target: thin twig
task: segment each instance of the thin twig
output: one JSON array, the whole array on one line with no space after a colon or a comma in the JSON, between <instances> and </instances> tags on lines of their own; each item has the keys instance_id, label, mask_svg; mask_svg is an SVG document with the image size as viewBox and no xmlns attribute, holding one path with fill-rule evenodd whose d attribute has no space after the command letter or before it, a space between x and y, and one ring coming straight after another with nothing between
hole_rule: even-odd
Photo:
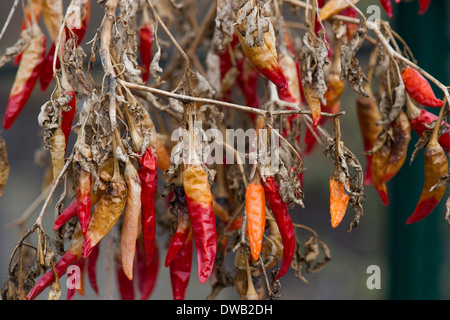
<instances>
[{"instance_id":1,"label":"thin twig","mask_svg":"<svg viewBox=\"0 0 450 320\"><path fill-rule=\"evenodd\" d=\"M19 0L15 0L9 13L6 21L4 25L0 34L0 40L1 40L7 28L11 21L12 17L13 16L17 6L19 2Z\"/></svg>"}]
</instances>

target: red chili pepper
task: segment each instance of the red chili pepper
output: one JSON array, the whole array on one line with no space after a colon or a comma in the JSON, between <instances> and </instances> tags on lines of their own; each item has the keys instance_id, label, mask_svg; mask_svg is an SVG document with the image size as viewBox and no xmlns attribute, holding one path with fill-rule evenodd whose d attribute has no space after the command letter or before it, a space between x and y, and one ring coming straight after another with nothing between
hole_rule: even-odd
<instances>
[{"instance_id":1,"label":"red chili pepper","mask_svg":"<svg viewBox=\"0 0 450 320\"><path fill-rule=\"evenodd\" d=\"M88 258L87 259L87 269L88 279L91 286L95 293L98 295L99 291L97 283L97 279L96 272L97 262L99 254L99 244L97 244L92 250Z\"/></svg>"},{"instance_id":2,"label":"red chili pepper","mask_svg":"<svg viewBox=\"0 0 450 320\"><path fill-rule=\"evenodd\" d=\"M146 300L150 297L153 292L156 282L159 270L159 254L160 256L158 244L155 240L153 259L150 265L147 265L142 238L139 238L136 243L137 246L136 251L137 263L137 267L139 283L139 290L141 294L140 300Z\"/></svg>"},{"instance_id":3,"label":"red chili pepper","mask_svg":"<svg viewBox=\"0 0 450 320\"><path fill-rule=\"evenodd\" d=\"M283 248L283 255L281 268L275 279L278 279L285 275L289 268L295 252L295 234L293 224L288 211L288 204L283 201L279 192L279 186L273 176L265 177L265 183L263 183L266 198L278 227L282 238Z\"/></svg>"},{"instance_id":4,"label":"red chili pepper","mask_svg":"<svg viewBox=\"0 0 450 320\"><path fill-rule=\"evenodd\" d=\"M237 83L243 94L246 102L246 105L253 108L260 108L260 99L257 92L258 87L259 75L258 71L251 63L247 58L244 57L236 61L236 66L239 72L236 79ZM255 121L255 114L249 113L250 118Z\"/></svg>"},{"instance_id":5,"label":"red chili pepper","mask_svg":"<svg viewBox=\"0 0 450 320\"><path fill-rule=\"evenodd\" d=\"M84 282L85 264L85 260L84 258L80 258L74 265L79 267L80 269L81 274L80 275L80 285L79 283L80 288L68 288L66 300L71 300L76 292L78 291L78 292L82 297L84 294Z\"/></svg>"},{"instance_id":6,"label":"red chili pepper","mask_svg":"<svg viewBox=\"0 0 450 320\"><path fill-rule=\"evenodd\" d=\"M158 179L158 175L157 160L150 147L148 147L144 153L139 159L140 167L138 170L138 174L141 182L141 189L142 213L141 217L142 231L144 239L144 246L147 260L147 264L151 264L153 258L153 254L156 230L155 201Z\"/></svg>"},{"instance_id":7,"label":"red chili pepper","mask_svg":"<svg viewBox=\"0 0 450 320\"><path fill-rule=\"evenodd\" d=\"M135 299L134 290L134 286L133 281L128 278L125 274L123 269L120 255L120 251L119 250L119 254L116 254L115 261L115 266L117 281L117 283L119 291L120 299L123 300L133 300Z\"/></svg>"},{"instance_id":8,"label":"red chili pepper","mask_svg":"<svg viewBox=\"0 0 450 320\"><path fill-rule=\"evenodd\" d=\"M174 192L176 201L175 206L177 214L177 221L178 223L176 231L171 240L167 253L165 261L165 266L168 267L172 262L175 258L178 252L183 246L189 233L191 228L191 224L189 218L189 213L186 201L184 190L182 186L174 186Z\"/></svg>"},{"instance_id":9,"label":"red chili pepper","mask_svg":"<svg viewBox=\"0 0 450 320\"><path fill-rule=\"evenodd\" d=\"M420 15L424 14L427 11L429 6L431 2L431 0L419 0L419 3L420 9L418 13Z\"/></svg>"},{"instance_id":10,"label":"red chili pepper","mask_svg":"<svg viewBox=\"0 0 450 320\"><path fill-rule=\"evenodd\" d=\"M32 37L31 41L25 50L11 90L3 121L3 125L6 131L10 128L17 118L20 113L24 108L32 93L41 71L45 54L45 50L46 40L45 36L41 31L38 25L33 25Z\"/></svg>"},{"instance_id":11,"label":"red chili pepper","mask_svg":"<svg viewBox=\"0 0 450 320\"><path fill-rule=\"evenodd\" d=\"M424 165L425 179L424 184L419 201L413 214L407 219L406 224L418 222L430 214L439 203L445 193L446 187L445 185L437 188L432 191L429 190L438 183L441 177L448 173L448 164L447 155L436 139L432 138L425 148L425 155L424 153L425 161Z\"/></svg>"},{"instance_id":12,"label":"red chili pepper","mask_svg":"<svg viewBox=\"0 0 450 320\"><path fill-rule=\"evenodd\" d=\"M194 238L197 254L198 273L199 279L202 284L206 282L210 275L213 269L216 252L216 232L215 215L213 209L213 199L208 181L206 173L200 165L192 165L183 171L183 185L185 192Z\"/></svg>"},{"instance_id":13,"label":"red chili pepper","mask_svg":"<svg viewBox=\"0 0 450 320\"><path fill-rule=\"evenodd\" d=\"M142 23L139 30L139 37L140 41L139 43L139 47L141 58L142 70L143 68L142 78L145 84L148 81L150 73L150 67L152 60L152 53L153 33L148 14L146 10L143 10L143 16Z\"/></svg>"},{"instance_id":14,"label":"red chili pepper","mask_svg":"<svg viewBox=\"0 0 450 320\"><path fill-rule=\"evenodd\" d=\"M60 228L71 219L77 215L78 202L75 199L68 207L64 209L62 213L56 218L53 226L53 230L57 230Z\"/></svg>"},{"instance_id":15,"label":"red chili pepper","mask_svg":"<svg viewBox=\"0 0 450 320\"><path fill-rule=\"evenodd\" d=\"M393 10L392 5L390 0L380 0L380 3L383 8L386 12L391 19L393 15Z\"/></svg>"},{"instance_id":16,"label":"red chili pepper","mask_svg":"<svg viewBox=\"0 0 450 320\"><path fill-rule=\"evenodd\" d=\"M77 164L74 164L74 171L76 175L77 211L78 216L83 233L86 235L90 223L91 217L91 193L92 177L90 172L86 171Z\"/></svg>"},{"instance_id":17,"label":"red chili pepper","mask_svg":"<svg viewBox=\"0 0 450 320\"><path fill-rule=\"evenodd\" d=\"M415 101L424 106L431 107L442 107L444 102L436 97L428 81L422 76L420 72L410 67L406 67L403 72L402 70L401 76L405 86L405 88L408 93Z\"/></svg>"},{"instance_id":18,"label":"red chili pepper","mask_svg":"<svg viewBox=\"0 0 450 320\"><path fill-rule=\"evenodd\" d=\"M72 238L71 246L70 247L59 260L55 266L55 271L60 279L67 271L68 267L78 262L81 257L81 252L83 240L83 236L79 224ZM53 270L50 270L39 279L39 280L27 295L27 300L33 300L49 286L55 281L55 274Z\"/></svg>"},{"instance_id":19,"label":"red chili pepper","mask_svg":"<svg viewBox=\"0 0 450 320\"><path fill-rule=\"evenodd\" d=\"M68 144L69 138L71 132L74 116L76 112L76 96L74 91L70 91L66 93L72 97L71 101L67 104L70 109L69 111L62 111L62 117L61 128L64 134L66 143L66 149Z\"/></svg>"},{"instance_id":20,"label":"red chili pepper","mask_svg":"<svg viewBox=\"0 0 450 320\"><path fill-rule=\"evenodd\" d=\"M193 249L192 230L191 228L183 245L177 253L175 258L170 265L170 277L172 289L173 297L174 300L184 300L187 287L189 283L191 272L192 259Z\"/></svg>"}]
</instances>

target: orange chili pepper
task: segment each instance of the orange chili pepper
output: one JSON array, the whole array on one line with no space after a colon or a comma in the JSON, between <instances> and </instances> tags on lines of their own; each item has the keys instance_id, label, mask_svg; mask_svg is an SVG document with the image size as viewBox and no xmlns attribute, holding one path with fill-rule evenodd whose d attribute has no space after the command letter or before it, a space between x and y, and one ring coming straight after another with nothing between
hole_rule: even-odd
<instances>
[{"instance_id":1,"label":"orange chili pepper","mask_svg":"<svg viewBox=\"0 0 450 320\"><path fill-rule=\"evenodd\" d=\"M384 144L382 148L373 153L371 163L371 173L372 181L373 185L377 191L384 205L388 205L389 200L388 196L386 183L382 179L383 175L386 170L386 167L390 157L391 150L388 144Z\"/></svg>"},{"instance_id":2,"label":"orange chili pepper","mask_svg":"<svg viewBox=\"0 0 450 320\"><path fill-rule=\"evenodd\" d=\"M247 217L247 225L250 248L252 258L256 261L258 260L261 252L262 240L265 227L265 195L264 188L260 181L259 174L256 172L254 177L247 187L245 197L245 205Z\"/></svg>"},{"instance_id":3,"label":"orange chili pepper","mask_svg":"<svg viewBox=\"0 0 450 320\"><path fill-rule=\"evenodd\" d=\"M349 196L345 194L344 186L342 182L338 179L332 177L329 181L330 193L330 204L331 224L333 228L336 228L341 222L344 218L349 200ZM349 186L348 181L346 186Z\"/></svg>"},{"instance_id":4,"label":"orange chili pepper","mask_svg":"<svg viewBox=\"0 0 450 320\"><path fill-rule=\"evenodd\" d=\"M437 188L432 191L429 190L438 183L441 177L448 173L448 160L445 152L438 142L437 137L433 137L426 146L424 155L425 159L424 169L425 179L421 195L418 203L413 214L407 219L406 224L409 224L417 222L421 220L431 213L440 201L445 193L446 187L445 185Z\"/></svg>"},{"instance_id":5,"label":"orange chili pepper","mask_svg":"<svg viewBox=\"0 0 450 320\"><path fill-rule=\"evenodd\" d=\"M429 107L443 107L444 102L436 97L431 86L427 80L423 77L421 73L411 67L407 67L402 71L401 76L405 86L406 90L411 97L413 99L420 104Z\"/></svg>"},{"instance_id":6,"label":"orange chili pepper","mask_svg":"<svg viewBox=\"0 0 450 320\"><path fill-rule=\"evenodd\" d=\"M315 88L310 86L304 86L303 89L305 98L309 108L310 109L313 122L313 128L315 129L318 125L320 121L321 117L321 104L317 93Z\"/></svg>"}]
</instances>

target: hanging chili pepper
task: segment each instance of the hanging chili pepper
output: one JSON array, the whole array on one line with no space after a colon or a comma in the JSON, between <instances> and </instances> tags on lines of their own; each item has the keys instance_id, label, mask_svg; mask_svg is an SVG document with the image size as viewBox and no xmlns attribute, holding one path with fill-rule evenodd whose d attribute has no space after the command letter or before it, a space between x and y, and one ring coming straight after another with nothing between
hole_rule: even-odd
<instances>
[{"instance_id":1,"label":"hanging chili pepper","mask_svg":"<svg viewBox=\"0 0 450 320\"><path fill-rule=\"evenodd\" d=\"M408 93L415 101L424 106L431 107L442 107L444 102L436 97L431 86L427 80L422 76L420 72L410 67L407 67L402 71L401 76L405 86L405 88Z\"/></svg>"},{"instance_id":2,"label":"hanging chili pepper","mask_svg":"<svg viewBox=\"0 0 450 320\"><path fill-rule=\"evenodd\" d=\"M278 61L275 43L275 35L272 24L269 22L269 31L264 34L265 43L261 46L255 45L251 47L246 44L245 38L239 31L237 32L241 46L245 56L247 57L259 72L276 85L279 89L283 90L288 87L288 80L283 70Z\"/></svg>"},{"instance_id":3,"label":"hanging chili pepper","mask_svg":"<svg viewBox=\"0 0 450 320\"><path fill-rule=\"evenodd\" d=\"M115 256L115 268L119 293L120 299L123 300L134 300L135 298L133 281L128 278L123 269L121 258L120 250L117 250L117 252Z\"/></svg>"},{"instance_id":4,"label":"hanging chili pepper","mask_svg":"<svg viewBox=\"0 0 450 320\"><path fill-rule=\"evenodd\" d=\"M408 146L411 139L411 126L407 116L402 110L393 123L393 139L391 143L391 151L388 163L387 163L385 171L381 178L385 182L389 181L396 175L403 165L406 159L407 155Z\"/></svg>"},{"instance_id":5,"label":"hanging chili pepper","mask_svg":"<svg viewBox=\"0 0 450 320\"><path fill-rule=\"evenodd\" d=\"M138 170L138 174L141 182L141 194L142 210L141 219L142 231L144 239L144 245L148 264L152 263L153 252L156 230L155 203L158 179L157 160L149 146L144 153L139 159L140 167Z\"/></svg>"},{"instance_id":6,"label":"hanging chili pepper","mask_svg":"<svg viewBox=\"0 0 450 320\"><path fill-rule=\"evenodd\" d=\"M385 170L386 172L386 167L390 157L391 151L389 144L385 143L379 150L372 154L371 167L371 171L372 183L379 195L384 205L388 205L389 200L388 195L386 183L382 180Z\"/></svg>"},{"instance_id":7,"label":"hanging chili pepper","mask_svg":"<svg viewBox=\"0 0 450 320\"><path fill-rule=\"evenodd\" d=\"M357 115L361 134L363 143L364 150L366 153L366 157L365 184L368 185L372 183L371 167L373 155L367 153L372 150L382 130L381 126L376 125L376 121L380 120L382 117L378 107L376 99L371 95L367 98L359 95L357 99L356 106Z\"/></svg>"},{"instance_id":8,"label":"hanging chili pepper","mask_svg":"<svg viewBox=\"0 0 450 320\"><path fill-rule=\"evenodd\" d=\"M263 185L267 201L271 210L280 232L283 245L283 258L281 267L276 279L278 279L285 275L289 268L295 251L295 237L294 228L288 210L288 204L281 198L279 186L273 176L269 176L265 178L265 182Z\"/></svg>"},{"instance_id":9,"label":"hanging chili pepper","mask_svg":"<svg viewBox=\"0 0 450 320\"><path fill-rule=\"evenodd\" d=\"M190 231L191 227L191 223L189 217L189 213L187 205L186 200L185 194L182 185L174 186L175 203L174 205L176 209L177 215L177 229L170 242L165 261L165 266L168 267L172 262L175 258L178 252L183 246Z\"/></svg>"},{"instance_id":10,"label":"hanging chili pepper","mask_svg":"<svg viewBox=\"0 0 450 320\"><path fill-rule=\"evenodd\" d=\"M213 209L213 199L210 188L207 175L200 165L191 165L183 171L183 185L189 212L189 215L192 227L197 254L198 272L199 279L202 284L206 282L212 272L216 253L216 232L215 215Z\"/></svg>"},{"instance_id":11,"label":"hanging chili pepper","mask_svg":"<svg viewBox=\"0 0 450 320\"><path fill-rule=\"evenodd\" d=\"M170 157L167 150L161 142L157 139L156 147L156 151L157 165L158 167L163 173L167 171L170 167L171 162L170 161Z\"/></svg>"},{"instance_id":12,"label":"hanging chili pepper","mask_svg":"<svg viewBox=\"0 0 450 320\"><path fill-rule=\"evenodd\" d=\"M68 141L69 143L69 138L73 122L74 116L76 112L76 98L75 93L74 91L70 91L66 93L72 97L72 98L68 104L68 108L71 108L67 111L62 110L62 115L61 128L64 134L65 138L65 147L67 150Z\"/></svg>"},{"instance_id":13,"label":"hanging chili pepper","mask_svg":"<svg viewBox=\"0 0 450 320\"><path fill-rule=\"evenodd\" d=\"M59 229L60 228L71 219L77 215L77 211L78 204L76 200L74 200L68 207L64 209L62 213L56 218L54 223L53 228L55 231Z\"/></svg>"},{"instance_id":14,"label":"hanging chili pepper","mask_svg":"<svg viewBox=\"0 0 450 320\"><path fill-rule=\"evenodd\" d=\"M65 164L65 149L66 151L65 137L61 127L58 127L53 134L52 149L50 150L52 162L53 182L55 182Z\"/></svg>"},{"instance_id":15,"label":"hanging chili pepper","mask_svg":"<svg viewBox=\"0 0 450 320\"><path fill-rule=\"evenodd\" d=\"M247 219L247 225L250 248L252 258L257 261L261 252L262 240L264 234L266 217L265 214L265 194L263 184L262 186L258 172L256 172L254 177L247 187L245 195L245 204Z\"/></svg>"},{"instance_id":16,"label":"hanging chili pepper","mask_svg":"<svg viewBox=\"0 0 450 320\"><path fill-rule=\"evenodd\" d=\"M434 114L423 109L418 108L411 100L412 99L407 98L406 105L406 109L409 120L410 118L411 127L421 138L424 132L429 130L429 127L427 126L438 120L438 117ZM441 134L438 140L440 144L446 152L450 152L450 137L448 132ZM450 126L447 122L442 121L441 125L445 125L447 130L450 130Z\"/></svg>"},{"instance_id":17,"label":"hanging chili pepper","mask_svg":"<svg viewBox=\"0 0 450 320\"><path fill-rule=\"evenodd\" d=\"M391 19L393 16L393 10L391 0L380 0L380 3L383 8Z\"/></svg>"},{"instance_id":18,"label":"hanging chili pepper","mask_svg":"<svg viewBox=\"0 0 450 320\"><path fill-rule=\"evenodd\" d=\"M83 240L83 236L80 225L78 224L72 237L71 243L70 247L59 260L55 266L55 271L59 278L66 274L68 267L76 263L81 257L81 252ZM49 286L55 281L55 273L52 269L42 276L27 295L27 300L33 300Z\"/></svg>"},{"instance_id":19,"label":"hanging chili pepper","mask_svg":"<svg viewBox=\"0 0 450 320\"><path fill-rule=\"evenodd\" d=\"M149 266L146 260L143 241L143 239L141 236L136 243L137 247L136 249L138 280L139 278L139 290L141 294L140 300L147 300L151 295L153 291L156 284L158 278L160 255L157 241L155 239L154 247L153 258Z\"/></svg>"},{"instance_id":20,"label":"hanging chili pepper","mask_svg":"<svg viewBox=\"0 0 450 320\"><path fill-rule=\"evenodd\" d=\"M84 234L86 235L91 219L91 197L92 177L91 173L83 169L78 163L74 162L73 169L74 169L76 190L77 198L77 212L80 223Z\"/></svg>"},{"instance_id":21,"label":"hanging chili pepper","mask_svg":"<svg viewBox=\"0 0 450 320\"><path fill-rule=\"evenodd\" d=\"M88 279L91 286L95 293L98 295L99 291L97 283L97 274L96 270L97 262L99 254L99 248L100 244L97 244L92 250L88 258L87 259L87 269Z\"/></svg>"},{"instance_id":22,"label":"hanging chili pepper","mask_svg":"<svg viewBox=\"0 0 450 320\"><path fill-rule=\"evenodd\" d=\"M92 250L104 236L108 233L118 220L125 206L127 193L127 190L125 182L120 174L118 162L115 158L114 163L114 175L107 189L97 204L95 208L85 236L85 241L83 244L83 257L88 257Z\"/></svg>"},{"instance_id":23,"label":"hanging chili pepper","mask_svg":"<svg viewBox=\"0 0 450 320\"><path fill-rule=\"evenodd\" d=\"M6 131L10 128L17 118L20 113L24 108L32 93L39 76L42 69L42 64L45 54L46 39L44 35L37 24L33 24L32 29L32 38L29 44L24 51L10 94L3 120L3 125Z\"/></svg>"},{"instance_id":24,"label":"hanging chili pepper","mask_svg":"<svg viewBox=\"0 0 450 320\"><path fill-rule=\"evenodd\" d=\"M448 173L448 163L446 153L437 141L437 137L434 135L426 146L424 155L425 159L424 169L425 179L423 189L420 198L413 214L407 219L406 224L409 224L417 222L429 215L439 203L445 193L446 186L437 187L431 192L431 188L437 184L444 175Z\"/></svg>"},{"instance_id":25,"label":"hanging chili pepper","mask_svg":"<svg viewBox=\"0 0 450 320\"><path fill-rule=\"evenodd\" d=\"M316 91L314 87L308 86L304 86L303 89L305 98L309 108L311 112L311 116L313 121L313 129L315 129L318 125L320 121L321 117L321 104Z\"/></svg>"},{"instance_id":26,"label":"hanging chili pepper","mask_svg":"<svg viewBox=\"0 0 450 320\"><path fill-rule=\"evenodd\" d=\"M192 259L193 250L192 229L190 229L187 237L182 247L178 250L177 254L174 259L170 265L170 277L173 296L173 300L184 300L187 287L189 283L191 273Z\"/></svg>"},{"instance_id":27,"label":"hanging chili pepper","mask_svg":"<svg viewBox=\"0 0 450 320\"><path fill-rule=\"evenodd\" d=\"M281 100L287 101L299 104L301 103L301 97L299 81L296 64L294 60L287 52L281 54L280 57L279 62L285 74L288 81L288 87L283 89L278 88L278 93Z\"/></svg>"},{"instance_id":28,"label":"hanging chili pepper","mask_svg":"<svg viewBox=\"0 0 450 320\"><path fill-rule=\"evenodd\" d=\"M150 18L146 9L144 7L141 24L139 31L139 37L140 41L139 43L139 47L141 58L142 70L143 68L142 77L145 84L148 81L150 73L150 67L152 59L152 53L153 33Z\"/></svg>"},{"instance_id":29,"label":"hanging chili pepper","mask_svg":"<svg viewBox=\"0 0 450 320\"><path fill-rule=\"evenodd\" d=\"M418 13L420 15L425 14L428 9L429 6L431 2L431 0L419 0L419 3L420 9Z\"/></svg>"},{"instance_id":30,"label":"hanging chili pepper","mask_svg":"<svg viewBox=\"0 0 450 320\"><path fill-rule=\"evenodd\" d=\"M329 181L330 193L330 206L331 224L333 228L336 228L341 222L344 218L348 203L349 197L345 192L343 183L336 177L332 177ZM348 181L346 186L349 186Z\"/></svg>"},{"instance_id":31,"label":"hanging chili pepper","mask_svg":"<svg viewBox=\"0 0 450 320\"><path fill-rule=\"evenodd\" d=\"M125 165L124 177L127 187L126 205L122 223L121 238L120 237L121 255L123 271L129 280L133 280L133 266L135 255L136 241L138 236L141 211L141 184L136 170L130 159L128 159Z\"/></svg>"},{"instance_id":32,"label":"hanging chili pepper","mask_svg":"<svg viewBox=\"0 0 450 320\"><path fill-rule=\"evenodd\" d=\"M71 300L74 296L75 292L77 292L82 296L84 296L84 285L85 265L85 260L84 258L80 258L74 265L78 267L80 271L79 284L79 288L68 288L66 300Z\"/></svg>"},{"instance_id":33,"label":"hanging chili pepper","mask_svg":"<svg viewBox=\"0 0 450 320\"><path fill-rule=\"evenodd\" d=\"M246 102L246 105L253 108L259 108L261 103L258 95L257 88L258 90L259 73L255 66L251 63L249 59L244 56L240 59L236 59L236 66L239 71L236 80L238 85L242 92ZM255 116L253 113L249 113L250 118L255 121Z\"/></svg>"}]
</instances>

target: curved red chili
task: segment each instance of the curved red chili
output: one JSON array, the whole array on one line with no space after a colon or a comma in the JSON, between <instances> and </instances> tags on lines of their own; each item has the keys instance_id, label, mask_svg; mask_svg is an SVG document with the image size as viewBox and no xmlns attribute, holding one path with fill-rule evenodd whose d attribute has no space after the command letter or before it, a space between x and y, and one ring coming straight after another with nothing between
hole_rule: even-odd
<instances>
[{"instance_id":1,"label":"curved red chili","mask_svg":"<svg viewBox=\"0 0 450 320\"><path fill-rule=\"evenodd\" d=\"M401 76L405 86L406 90L413 100L424 106L431 107L442 107L444 102L436 97L432 88L428 81L423 77L421 73L411 67L407 67L402 71Z\"/></svg>"},{"instance_id":2,"label":"curved red chili","mask_svg":"<svg viewBox=\"0 0 450 320\"><path fill-rule=\"evenodd\" d=\"M138 285L140 293L141 293L140 300L147 300L151 295L155 287L158 274L159 270L159 254L160 256L159 249L157 242L155 241L153 257L151 264L147 266L142 240L142 238L136 241L137 245L136 251L137 265L138 277L139 281Z\"/></svg>"},{"instance_id":3,"label":"curved red chili","mask_svg":"<svg viewBox=\"0 0 450 320\"><path fill-rule=\"evenodd\" d=\"M72 126L75 113L76 113L76 96L74 91L69 91L66 93L72 97L72 98L68 105L70 109L69 111L62 111L62 115L61 128L63 132L65 137L66 147L67 149L67 147Z\"/></svg>"},{"instance_id":4,"label":"curved red chili","mask_svg":"<svg viewBox=\"0 0 450 320\"><path fill-rule=\"evenodd\" d=\"M289 268L295 252L295 234L293 224L288 211L288 204L283 201L279 192L279 185L272 176L270 176L265 178L265 183L263 183L266 197L268 203L278 227L282 238L283 248L283 258L281 267L276 279L278 279L285 275Z\"/></svg>"},{"instance_id":5,"label":"curved red chili","mask_svg":"<svg viewBox=\"0 0 450 320\"><path fill-rule=\"evenodd\" d=\"M53 230L57 230L60 228L71 219L77 215L78 209L78 204L76 200L74 200L68 207L64 209L62 213L56 218L53 226Z\"/></svg>"},{"instance_id":6,"label":"curved red chili","mask_svg":"<svg viewBox=\"0 0 450 320\"><path fill-rule=\"evenodd\" d=\"M192 260L193 248L192 232L189 232L185 242L178 252L175 258L170 265L170 277L172 289L173 297L174 300L184 300L186 291L190 280Z\"/></svg>"},{"instance_id":7,"label":"curved red chili","mask_svg":"<svg viewBox=\"0 0 450 320\"><path fill-rule=\"evenodd\" d=\"M422 15L423 14L427 11L429 6L431 2L431 0L419 0L419 5L420 9L418 13L418 14Z\"/></svg>"},{"instance_id":8,"label":"curved red chili","mask_svg":"<svg viewBox=\"0 0 450 320\"><path fill-rule=\"evenodd\" d=\"M115 262L115 268L116 272L117 282L120 298L122 300L133 300L135 299L134 290L133 280L129 280L127 276L126 276L122 267L122 263L120 257L116 257Z\"/></svg>"},{"instance_id":9,"label":"curved red chili","mask_svg":"<svg viewBox=\"0 0 450 320\"><path fill-rule=\"evenodd\" d=\"M393 13L392 4L390 0L380 0L380 3L383 8L386 12L391 19L393 15Z\"/></svg>"},{"instance_id":10,"label":"curved red chili","mask_svg":"<svg viewBox=\"0 0 450 320\"><path fill-rule=\"evenodd\" d=\"M97 276L96 274L97 262L99 254L99 248L100 244L97 244L92 250L88 258L87 259L87 269L88 279L91 286L95 293L98 295L99 291L97 283Z\"/></svg>"}]
</instances>

